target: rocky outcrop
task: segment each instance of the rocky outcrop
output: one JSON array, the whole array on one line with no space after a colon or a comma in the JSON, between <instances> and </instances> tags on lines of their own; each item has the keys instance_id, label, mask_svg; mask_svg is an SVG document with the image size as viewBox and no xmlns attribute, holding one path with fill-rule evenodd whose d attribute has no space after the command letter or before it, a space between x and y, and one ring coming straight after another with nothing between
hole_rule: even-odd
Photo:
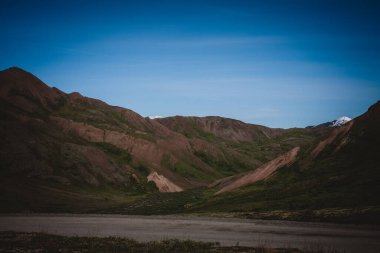
<instances>
[{"instance_id":1,"label":"rocky outcrop","mask_svg":"<svg viewBox=\"0 0 380 253\"><path fill-rule=\"evenodd\" d=\"M152 171L147 177L147 181L150 182L152 182L151 181L155 183L160 192L178 192L183 191L183 189L169 180L169 179L162 175L159 175L156 171Z\"/></svg>"}]
</instances>

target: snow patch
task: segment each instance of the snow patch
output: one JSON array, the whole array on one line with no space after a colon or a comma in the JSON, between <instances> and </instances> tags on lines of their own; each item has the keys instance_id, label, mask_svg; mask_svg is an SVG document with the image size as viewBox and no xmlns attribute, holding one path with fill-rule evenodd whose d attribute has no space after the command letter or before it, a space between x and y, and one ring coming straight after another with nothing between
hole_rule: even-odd
<instances>
[{"instance_id":1,"label":"snow patch","mask_svg":"<svg viewBox=\"0 0 380 253\"><path fill-rule=\"evenodd\" d=\"M157 115L153 116L148 116L149 119L154 119L165 118L162 116Z\"/></svg>"},{"instance_id":2,"label":"snow patch","mask_svg":"<svg viewBox=\"0 0 380 253\"><path fill-rule=\"evenodd\" d=\"M345 116L344 116L342 117L341 117L336 120L332 121L330 125L328 126L331 127L338 127L344 125L353 119L350 118Z\"/></svg>"}]
</instances>

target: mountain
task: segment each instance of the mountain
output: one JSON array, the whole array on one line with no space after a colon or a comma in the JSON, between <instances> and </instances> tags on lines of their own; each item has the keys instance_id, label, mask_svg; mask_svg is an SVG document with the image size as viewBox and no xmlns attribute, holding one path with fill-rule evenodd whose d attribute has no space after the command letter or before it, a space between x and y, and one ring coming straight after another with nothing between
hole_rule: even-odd
<instances>
[{"instance_id":1,"label":"mountain","mask_svg":"<svg viewBox=\"0 0 380 253\"><path fill-rule=\"evenodd\" d=\"M217 117L196 118L190 117L177 117L152 120L141 116L131 110L109 105L99 100L85 97L76 92L67 94L55 88L50 87L33 75L17 67L13 67L0 72L1 134L2 141L0 147L1 201L8 204L2 206L2 210L44 210L48 208L52 210L87 210L128 201L152 192L179 191L207 185L218 179L254 169L269 161L283 152L297 145L308 143L317 137L312 130L294 129L290 130L274 129L244 123L239 121ZM108 201L99 202L99 198ZM76 201L83 198L87 201ZM288 138L291 133L294 137Z\"/></svg>"},{"instance_id":2,"label":"mountain","mask_svg":"<svg viewBox=\"0 0 380 253\"><path fill-rule=\"evenodd\" d=\"M0 212L80 212L142 214L194 213L230 216L306 220L323 220L359 222L379 222L380 200L376 194L380 189L380 152L380 101L371 106L367 112L339 127L323 127L276 129L215 116L201 117L186 117L180 116L150 119L128 109L109 105L99 100L83 96L76 92L68 94L47 85L30 73L14 67L0 72L0 204Z\"/></svg>"}]
</instances>

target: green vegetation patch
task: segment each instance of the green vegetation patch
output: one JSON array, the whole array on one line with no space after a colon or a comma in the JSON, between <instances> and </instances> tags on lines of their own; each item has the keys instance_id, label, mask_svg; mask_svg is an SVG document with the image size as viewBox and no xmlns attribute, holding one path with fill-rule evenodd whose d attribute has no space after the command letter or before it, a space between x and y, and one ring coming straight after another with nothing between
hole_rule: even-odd
<instances>
[{"instance_id":1,"label":"green vegetation patch","mask_svg":"<svg viewBox=\"0 0 380 253\"><path fill-rule=\"evenodd\" d=\"M99 142L95 143L96 146L111 156L119 165L130 164L132 161L132 156L127 150L119 148L109 143L103 142Z\"/></svg>"},{"instance_id":2,"label":"green vegetation patch","mask_svg":"<svg viewBox=\"0 0 380 253\"><path fill-rule=\"evenodd\" d=\"M211 182L213 179L208 175L203 172L184 162L183 162L179 161L181 162L176 163L173 169L175 172L184 177L187 178L198 180L205 182Z\"/></svg>"},{"instance_id":3,"label":"green vegetation patch","mask_svg":"<svg viewBox=\"0 0 380 253\"><path fill-rule=\"evenodd\" d=\"M255 247L230 246L222 247L218 242L203 242L188 240L169 239L158 241L140 242L130 239L118 237L108 237L104 238L94 237L82 237L74 236L70 237L40 233L31 233L6 231L0 233L0 252L28 252L32 253L63 252L74 253L72 252L113 253L124 253L128 252L137 253L244 253L322 253L339 253L342 251L335 249L329 249L325 250L317 245L310 245L308 249L302 250L291 248L271 248L265 244Z\"/></svg>"},{"instance_id":4,"label":"green vegetation patch","mask_svg":"<svg viewBox=\"0 0 380 253\"><path fill-rule=\"evenodd\" d=\"M83 100L76 100L75 102L67 103L63 106L56 112L54 112L54 115L70 119L74 121L79 122L97 127L97 128L114 131L119 131L117 132L128 134L135 137L144 139L148 141L154 142L155 138L150 130L146 128L142 132L137 130L134 125L123 110L116 110L109 106L104 104L97 104L99 103Z\"/></svg>"},{"instance_id":5,"label":"green vegetation patch","mask_svg":"<svg viewBox=\"0 0 380 253\"><path fill-rule=\"evenodd\" d=\"M204 193L205 188L195 188L180 192L166 193L156 192L151 194L147 194L144 198L137 199L136 201L123 204L116 207L107 209L99 210L96 212L105 213L133 214L139 215L170 214L181 213L185 212L190 209L193 204L204 200L203 191Z\"/></svg>"},{"instance_id":6,"label":"green vegetation patch","mask_svg":"<svg viewBox=\"0 0 380 253\"><path fill-rule=\"evenodd\" d=\"M39 233L27 233L5 232L0 232L0 252L15 252L11 250L17 249L17 252L84 252L103 253L110 252L115 253L119 252L150 253L168 253L187 252L191 253L196 252L211 252L210 250L218 244L214 243L199 242L188 240L183 241L175 239L158 241L154 241L141 243L134 240L117 237L97 238L99 237L69 237Z\"/></svg>"},{"instance_id":7,"label":"green vegetation patch","mask_svg":"<svg viewBox=\"0 0 380 253\"><path fill-rule=\"evenodd\" d=\"M234 157L232 157L227 161L223 158L217 158L210 155L205 152L201 151L195 151L193 154L211 167L215 169L216 169L219 174L218 176L224 177L229 176L245 171L252 169L254 169L243 162Z\"/></svg>"},{"instance_id":8,"label":"green vegetation patch","mask_svg":"<svg viewBox=\"0 0 380 253\"><path fill-rule=\"evenodd\" d=\"M145 177L147 177L149 175L150 171L148 167L146 165L139 163L139 164L132 167L138 172Z\"/></svg>"}]
</instances>

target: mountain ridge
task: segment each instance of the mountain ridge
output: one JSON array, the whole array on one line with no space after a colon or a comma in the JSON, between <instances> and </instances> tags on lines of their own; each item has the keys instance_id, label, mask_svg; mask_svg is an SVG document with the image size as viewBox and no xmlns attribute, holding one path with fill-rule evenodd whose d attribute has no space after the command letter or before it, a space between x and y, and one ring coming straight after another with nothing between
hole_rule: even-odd
<instances>
[{"instance_id":1,"label":"mountain ridge","mask_svg":"<svg viewBox=\"0 0 380 253\"><path fill-rule=\"evenodd\" d=\"M186 188L206 184L219 177L217 173L231 173L227 171L221 172L213 171L216 165L209 166L214 158L218 160L219 166L225 166L233 160L242 160L245 166L257 167L267 160L259 161L251 158L246 154L237 150L230 150L226 153L229 147L213 144L214 138L217 142L221 139L234 142L245 139L237 134L229 135L209 127L216 123L227 123L227 128L233 128L243 133L240 128L252 127L240 121L218 117L199 119L202 128L199 136L188 137L170 128L170 124L166 125L158 119L154 120L147 119L129 109L109 105L100 100L86 97L76 92L67 94L57 89L48 86L32 74L21 69L13 67L1 72L0 78L1 84L1 98L6 104L5 114L24 118L23 121L36 121L47 127L51 127L65 135L73 135L91 143L107 143L121 149L125 150L138 160L149 163L152 171L160 174L173 181L178 181L179 187ZM274 130L261 126L254 126L255 128L250 133L250 139L268 139L272 137L267 133L281 130ZM220 162L219 158L225 160Z\"/></svg>"},{"instance_id":2,"label":"mountain ridge","mask_svg":"<svg viewBox=\"0 0 380 253\"><path fill-rule=\"evenodd\" d=\"M228 212L268 212L272 210L291 210L327 208L345 208L357 206L373 210L370 206L380 206L379 200L371 193L379 190L376 184L378 178L380 137L377 129L380 129L380 101L371 106L365 113L342 126L332 128L324 127L280 129L245 123L241 121L216 116L202 117L188 117L180 116L150 119L128 109L109 105L100 100L86 97L76 92L68 94L47 85L32 74L19 68L11 68L0 72L0 136L2 140L0 147L0 194L1 211L98 212L102 210L125 213ZM227 190L221 190L229 185L235 185Z\"/></svg>"}]
</instances>

